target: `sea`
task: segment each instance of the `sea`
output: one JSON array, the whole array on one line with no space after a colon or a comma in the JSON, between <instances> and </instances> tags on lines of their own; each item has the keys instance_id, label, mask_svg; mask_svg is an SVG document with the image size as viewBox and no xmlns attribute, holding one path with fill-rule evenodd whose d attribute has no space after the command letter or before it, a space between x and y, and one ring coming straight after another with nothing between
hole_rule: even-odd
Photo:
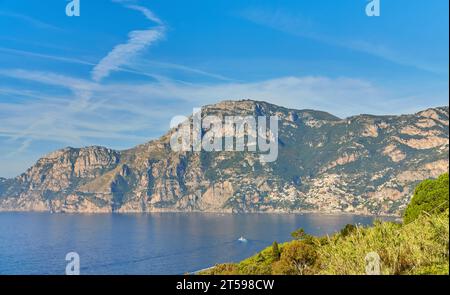
<instances>
[{"instance_id":1,"label":"sea","mask_svg":"<svg viewBox=\"0 0 450 295\"><path fill-rule=\"evenodd\" d=\"M19 274L36 275L51 274L58 275L65 274L67 265L71 262L67 253L75 252L79 258L80 274L97 274L101 275L114 274L181 274L192 273L212 266L218 263L237 262L253 255L276 241L280 243L291 240L290 232L302 227L308 234L319 236L335 233L348 224L356 224L367 226L372 225L376 217L351 215L301 214L224 214L202 213L162 213L140 214L73 214L29 213L0 213L0 274Z\"/></svg>"}]
</instances>

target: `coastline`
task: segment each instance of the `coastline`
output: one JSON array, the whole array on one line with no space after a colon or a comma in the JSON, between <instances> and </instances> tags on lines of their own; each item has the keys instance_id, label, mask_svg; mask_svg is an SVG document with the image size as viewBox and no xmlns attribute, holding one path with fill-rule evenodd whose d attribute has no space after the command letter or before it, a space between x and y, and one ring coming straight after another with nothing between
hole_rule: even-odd
<instances>
[{"instance_id":1,"label":"coastline","mask_svg":"<svg viewBox=\"0 0 450 295\"><path fill-rule=\"evenodd\" d=\"M67 211L34 210L16 210L18 209L11 210L0 208L0 213L39 213L58 214L65 215L63 214L80 215L149 215L157 213L158 214L203 214L226 215L233 215L252 214L257 215L259 214L264 215L268 214L279 215L310 215L341 216L356 216L390 218L401 218L401 215L397 214L372 214L360 212L345 212L331 211L297 210L284 212L279 210L273 211L262 211L256 212L252 211L246 212L215 211L206 211L194 210L190 211L182 210L164 210L142 211L119 211L99 212L91 211L93 212Z\"/></svg>"}]
</instances>

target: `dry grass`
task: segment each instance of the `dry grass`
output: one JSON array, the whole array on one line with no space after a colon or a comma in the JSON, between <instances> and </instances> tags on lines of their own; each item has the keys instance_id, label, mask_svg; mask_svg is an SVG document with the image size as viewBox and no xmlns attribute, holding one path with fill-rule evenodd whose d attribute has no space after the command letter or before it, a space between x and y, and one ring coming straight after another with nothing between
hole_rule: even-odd
<instances>
[{"instance_id":1,"label":"dry grass","mask_svg":"<svg viewBox=\"0 0 450 295\"><path fill-rule=\"evenodd\" d=\"M349 236L345 237L336 236L331 238L328 244L317 248L320 259L318 267L318 274L365 274L365 256L370 252L377 252L381 259L381 274L421 274L425 273L448 274L449 264L449 217L448 210L444 213L432 216L424 214L410 224L400 225L388 222L378 223L372 228L359 228Z\"/></svg>"}]
</instances>

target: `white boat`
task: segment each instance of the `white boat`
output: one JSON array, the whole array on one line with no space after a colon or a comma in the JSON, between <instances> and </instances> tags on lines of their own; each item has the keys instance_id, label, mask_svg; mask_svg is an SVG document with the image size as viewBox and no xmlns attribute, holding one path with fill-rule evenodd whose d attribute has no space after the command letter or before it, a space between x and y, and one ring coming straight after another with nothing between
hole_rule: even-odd
<instances>
[{"instance_id":1,"label":"white boat","mask_svg":"<svg viewBox=\"0 0 450 295\"><path fill-rule=\"evenodd\" d=\"M240 242L247 242L247 239L242 236L237 240Z\"/></svg>"}]
</instances>

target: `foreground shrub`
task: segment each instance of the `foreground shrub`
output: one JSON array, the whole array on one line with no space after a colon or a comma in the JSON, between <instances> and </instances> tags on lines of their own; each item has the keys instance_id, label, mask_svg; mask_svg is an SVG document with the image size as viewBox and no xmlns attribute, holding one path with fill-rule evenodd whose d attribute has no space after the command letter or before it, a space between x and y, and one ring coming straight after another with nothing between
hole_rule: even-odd
<instances>
[{"instance_id":1,"label":"foreground shrub","mask_svg":"<svg viewBox=\"0 0 450 295\"><path fill-rule=\"evenodd\" d=\"M317 255L315 247L309 244L299 241L294 241L289 243L284 246L282 251L280 260L273 264L272 273L275 274L287 274L292 275L297 274L301 275L313 273L313 267L317 259Z\"/></svg>"},{"instance_id":2,"label":"foreground shrub","mask_svg":"<svg viewBox=\"0 0 450 295\"><path fill-rule=\"evenodd\" d=\"M416 219L420 215L426 213L430 214L443 212L449 208L449 174L445 173L435 180L426 180L420 183L416 188L413 197L404 214L404 223L409 223Z\"/></svg>"},{"instance_id":3,"label":"foreground shrub","mask_svg":"<svg viewBox=\"0 0 450 295\"><path fill-rule=\"evenodd\" d=\"M408 274L425 273L437 270L433 273L448 273L449 237L448 209L446 212L432 216L422 215L412 223L403 226L388 222L378 223L372 228L358 228L349 236L342 238L333 237L329 244L318 249L320 260L318 269L320 274L365 274L365 256L372 251L379 254L381 261L381 268L382 274Z\"/></svg>"}]
</instances>

